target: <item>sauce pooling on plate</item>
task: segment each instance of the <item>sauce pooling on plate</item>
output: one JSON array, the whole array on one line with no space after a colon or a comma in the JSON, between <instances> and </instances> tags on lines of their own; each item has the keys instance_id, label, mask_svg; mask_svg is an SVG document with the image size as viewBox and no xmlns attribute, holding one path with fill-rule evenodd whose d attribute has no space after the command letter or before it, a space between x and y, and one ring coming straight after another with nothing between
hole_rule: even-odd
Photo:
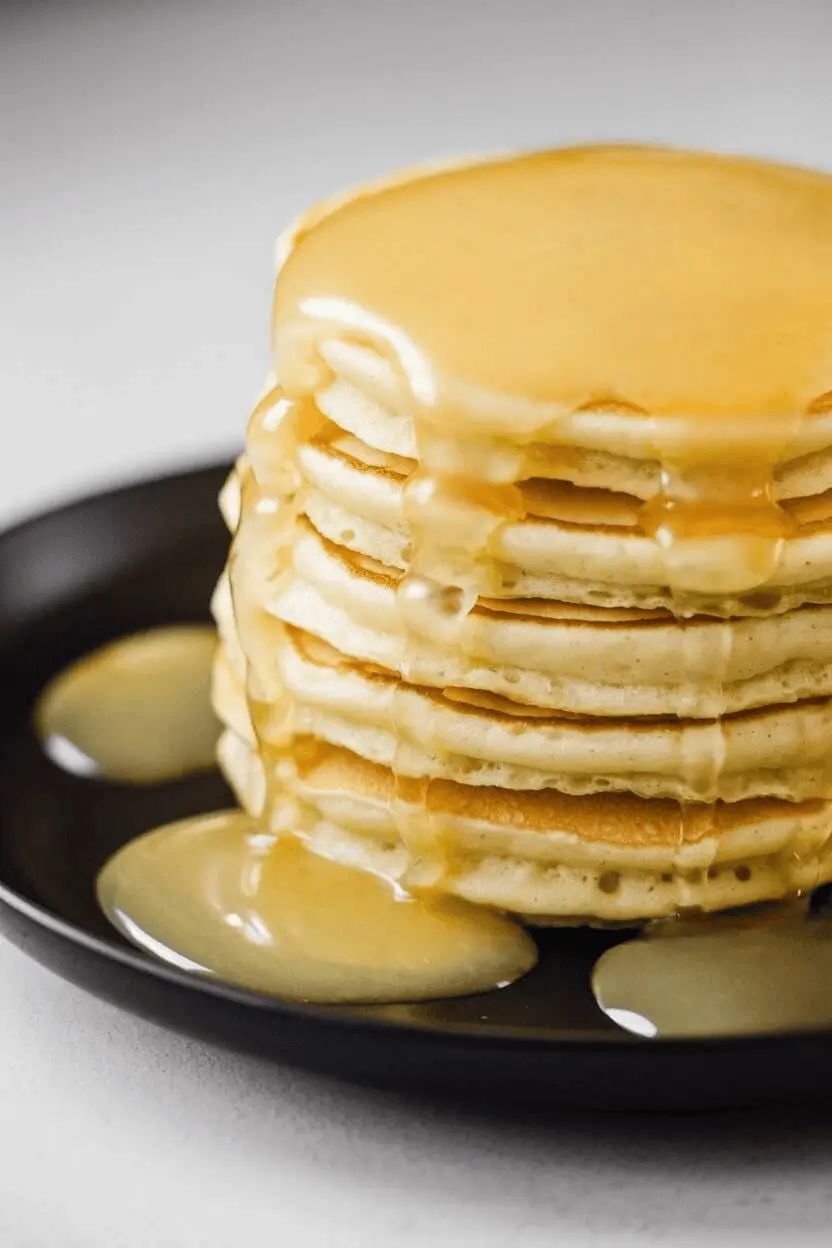
<instances>
[{"instance_id":1,"label":"sauce pooling on plate","mask_svg":"<svg viewBox=\"0 0 832 1248\"><path fill-rule=\"evenodd\" d=\"M216 648L216 630L203 626L175 626L150 630L112 643L75 663L53 679L40 698L35 715L35 725L47 755L63 769L81 775L134 784L158 783L213 767L219 728L210 703L211 671Z\"/></svg>"},{"instance_id":2,"label":"sauce pooling on plate","mask_svg":"<svg viewBox=\"0 0 832 1248\"><path fill-rule=\"evenodd\" d=\"M388 879L319 857L293 836L272 837L245 813L225 812L181 822L151 833L127 845L107 865L98 880L99 903L114 926L134 943L173 965L259 991L312 1002L372 1002L414 1000L463 995L501 987L531 969L537 958L535 944L520 926L485 909L453 899L426 900L406 894Z\"/></svg>"},{"instance_id":3,"label":"sauce pooling on plate","mask_svg":"<svg viewBox=\"0 0 832 1248\"><path fill-rule=\"evenodd\" d=\"M607 1015L623 1029L649 1037L725 1035L832 1026L832 916L807 917L804 906L797 903L761 909L759 913L670 920L649 925L644 936L616 946L605 953L594 968L592 982L596 1000Z\"/></svg>"}]
</instances>

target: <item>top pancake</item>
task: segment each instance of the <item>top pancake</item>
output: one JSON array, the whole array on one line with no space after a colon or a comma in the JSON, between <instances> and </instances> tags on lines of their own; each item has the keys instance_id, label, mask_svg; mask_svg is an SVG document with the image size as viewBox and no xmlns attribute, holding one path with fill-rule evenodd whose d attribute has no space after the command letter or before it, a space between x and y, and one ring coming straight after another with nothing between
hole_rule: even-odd
<instances>
[{"instance_id":1,"label":"top pancake","mask_svg":"<svg viewBox=\"0 0 832 1248\"><path fill-rule=\"evenodd\" d=\"M393 411L417 405L438 421L447 416L486 435L618 448L648 443L662 451L723 440L763 442L782 439L781 416L828 413L832 369L832 177L771 163L652 148L611 146L534 153L403 178L344 200L296 228L278 281L274 317L277 371L288 394L310 393L320 362L303 344L308 334L325 358L327 340L372 348L363 366L363 390L386 386Z\"/></svg>"},{"instance_id":2,"label":"top pancake","mask_svg":"<svg viewBox=\"0 0 832 1248\"><path fill-rule=\"evenodd\" d=\"M503 596L506 564L525 572L520 593L643 607L671 603L678 614L731 614L765 585L785 590L786 607L810 599L791 587L829 578L824 559L788 543L801 519L782 502L823 494L829 487L832 420L832 177L784 165L656 148L606 146L531 153L404 176L315 209L287 238L274 303L274 363L283 401L313 409L374 449L415 461L417 468L402 495L413 538L398 557L386 534L365 554L470 593ZM612 560L626 595L609 596L613 578L587 548L553 566L548 544L564 545L554 529L518 524L552 501L539 483L554 479L620 494L620 498L563 497L576 517L599 504L617 516L635 501L646 543L624 542ZM621 484L628 464L634 466L632 490ZM313 423L298 415L306 438Z\"/></svg>"}]
</instances>

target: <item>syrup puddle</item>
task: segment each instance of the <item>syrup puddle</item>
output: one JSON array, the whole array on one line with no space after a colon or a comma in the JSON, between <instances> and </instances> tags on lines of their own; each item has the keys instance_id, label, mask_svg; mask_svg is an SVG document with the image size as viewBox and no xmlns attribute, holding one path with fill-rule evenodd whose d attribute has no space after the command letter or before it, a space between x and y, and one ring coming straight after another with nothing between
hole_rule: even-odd
<instances>
[{"instance_id":1,"label":"syrup puddle","mask_svg":"<svg viewBox=\"0 0 832 1248\"><path fill-rule=\"evenodd\" d=\"M388 879L321 858L290 835L275 839L246 814L232 811L191 819L151 832L124 847L107 864L98 879L98 899L107 918L130 941L169 964L257 991L309 1002L331 1003L415 1001L480 993L504 986L529 971L537 961L536 945L518 924L472 904L445 898L425 900L407 895Z\"/></svg>"},{"instance_id":2,"label":"syrup puddle","mask_svg":"<svg viewBox=\"0 0 832 1248\"><path fill-rule=\"evenodd\" d=\"M73 774L135 784L154 784L214 767L219 728L210 703L211 668L216 648L216 631L205 626L176 626L151 630L111 643L76 662L53 679L42 695L35 711L35 724L45 752L54 763Z\"/></svg>"},{"instance_id":3,"label":"syrup puddle","mask_svg":"<svg viewBox=\"0 0 832 1248\"><path fill-rule=\"evenodd\" d=\"M612 1021L625 1030L647 1037L692 1037L746 1034L832 1027L832 914L808 915L806 905L794 904L761 908L755 913L668 920L650 925L643 935L609 949L597 962L591 979L596 1002Z\"/></svg>"}]
</instances>

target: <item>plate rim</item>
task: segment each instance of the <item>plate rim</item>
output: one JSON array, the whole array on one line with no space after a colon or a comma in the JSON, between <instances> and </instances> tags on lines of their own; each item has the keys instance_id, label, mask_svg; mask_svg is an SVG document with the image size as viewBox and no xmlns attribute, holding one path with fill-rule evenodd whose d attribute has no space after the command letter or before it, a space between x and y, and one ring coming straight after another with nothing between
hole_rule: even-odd
<instances>
[{"instance_id":1,"label":"plate rim","mask_svg":"<svg viewBox=\"0 0 832 1248\"><path fill-rule=\"evenodd\" d=\"M21 532L41 522L60 518L88 506L99 505L118 498L122 495L157 485L171 485L178 481L203 476L207 477L233 468L239 453L230 448L227 454L169 464L159 470L127 475L113 483L87 489L73 490L55 499L52 505L41 503L11 514L0 526L0 553L5 544L19 536Z\"/></svg>"},{"instance_id":2,"label":"plate rim","mask_svg":"<svg viewBox=\"0 0 832 1248\"><path fill-rule=\"evenodd\" d=\"M417 1019L384 1018L356 1013L357 1005L317 1004L240 988L224 981L181 970L107 938L92 933L31 900L0 880L0 904L66 941L151 978L160 979L172 985L258 1011L344 1029L377 1032L396 1031L445 1043L491 1042L504 1049L555 1052L574 1050L616 1051L629 1049L682 1052L753 1046L763 1048L800 1039L832 1040L832 1028L799 1028L744 1034L642 1037L624 1030L606 1032L575 1029L561 1034L553 1027L549 1034L541 1035L534 1029L506 1028L498 1024L421 1021Z\"/></svg>"}]
</instances>

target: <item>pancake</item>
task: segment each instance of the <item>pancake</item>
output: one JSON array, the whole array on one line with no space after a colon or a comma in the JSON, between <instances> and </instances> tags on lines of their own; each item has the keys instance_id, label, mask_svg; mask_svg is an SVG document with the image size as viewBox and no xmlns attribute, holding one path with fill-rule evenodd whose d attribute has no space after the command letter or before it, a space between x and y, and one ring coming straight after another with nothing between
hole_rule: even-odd
<instances>
[{"instance_id":1,"label":"pancake","mask_svg":"<svg viewBox=\"0 0 832 1248\"><path fill-rule=\"evenodd\" d=\"M538 597L615 607L664 608L686 615L710 611L718 615L770 613L773 607L784 611L806 603L832 603L832 491L784 501L783 509L793 526L776 570L763 591L744 596L722 595L710 601L704 598L686 609L668 588L664 555L654 539L644 534L640 524L641 501L626 494L535 478L521 484L530 513L519 522L506 522L495 539L481 578L485 592L497 598ZM303 500L303 511L323 537L400 571L407 567L410 535L403 517L402 495L406 476L397 468L369 462L354 441L348 447L323 440L302 448L298 460L308 484Z\"/></svg>"},{"instance_id":2,"label":"pancake","mask_svg":"<svg viewBox=\"0 0 832 1248\"><path fill-rule=\"evenodd\" d=\"M569 797L553 791L530 795L440 781L430 786L428 801L431 823L439 828L446 855L442 888L450 893L523 916L534 923L577 922L626 923L669 915L682 906L718 910L781 896L784 891L815 886L832 878L832 810L827 802L788 803L768 798L698 810L684 822L685 841L681 842L679 808L674 802L639 799L628 794ZM318 745L302 756L295 787L306 812L302 831L325 856L404 879L412 862L393 813L395 782L391 773L345 750ZM220 748L226 772L244 808L259 811L264 789L262 762L245 742L228 731Z\"/></svg>"},{"instance_id":3,"label":"pancake","mask_svg":"<svg viewBox=\"0 0 832 1248\"><path fill-rule=\"evenodd\" d=\"M832 199L826 175L758 161L624 145L522 154L387 184L313 213L308 227L292 230L277 283L274 321L276 370L289 394L311 389L314 366L300 338L313 319L316 350L332 368L328 343L383 342L386 361L404 365L373 377L374 390L392 377L391 407L408 409L415 394L481 429L529 441L529 433L557 425L555 440L568 444L573 423L581 424L583 444L595 425L604 450L634 422L578 416L601 387L634 410L662 417L659 430L638 418L641 435L668 436L679 413L696 414L721 441L740 416L746 440L763 434L748 417L788 409L803 411L829 387L828 343L832 319ZM319 296L330 301L320 308L310 301ZM426 385L411 384L418 369Z\"/></svg>"},{"instance_id":4,"label":"pancake","mask_svg":"<svg viewBox=\"0 0 832 1248\"><path fill-rule=\"evenodd\" d=\"M345 432L334 422L326 431L298 449L298 461L309 483L336 502L390 528L403 523L401 496L404 481L417 469L417 461L381 451ZM552 519L575 525L640 530L644 504L659 492L659 480L641 496L602 480L602 472L572 467L565 461L563 448L552 451L545 462L528 464L528 475L517 479L528 516L534 519ZM832 450L826 450L781 467L785 480L777 476L772 491L797 529L823 525L832 520ZM800 492L788 493L789 483L794 490L799 480ZM658 477L658 464L651 465Z\"/></svg>"},{"instance_id":5,"label":"pancake","mask_svg":"<svg viewBox=\"0 0 832 1248\"><path fill-rule=\"evenodd\" d=\"M614 491L647 501L660 491L661 468L643 413L608 403L569 414L569 419L560 422L547 441L533 441L520 447L518 478L558 479L584 487ZM351 343L328 342L324 352L335 379L319 391L315 401L337 429L352 437L355 445L397 460L399 469L407 473L419 459L412 416L407 411L397 412L384 404L395 404L396 386L392 368L383 359ZM819 406L801 428L784 461L774 465L774 494L778 500L810 496L832 489L832 403L828 411Z\"/></svg>"},{"instance_id":6,"label":"pancake","mask_svg":"<svg viewBox=\"0 0 832 1248\"><path fill-rule=\"evenodd\" d=\"M422 684L436 688L455 686L492 692L521 703L592 715L672 715L711 718L721 714L832 693L832 608L810 607L764 618L720 620L698 618L681 627L669 613L606 609L537 600L481 601L471 611L453 644L438 645L433 638L412 631L406 649L408 671ZM292 570L268 601L268 609L286 623L316 635L347 656L403 675L405 642L394 604L400 573L355 556L321 539L312 526L300 524L295 538Z\"/></svg>"},{"instance_id":7,"label":"pancake","mask_svg":"<svg viewBox=\"0 0 832 1248\"><path fill-rule=\"evenodd\" d=\"M351 750L404 776L461 780L465 784L535 791L551 788L570 794L616 791L693 801L735 800L769 794L800 801L826 793L829 785L829 759L832 755L832 699L817 699L704 721L580 717L528 707L493 696L448 689L441 693L402 682L387 673L350 661L327 645L293 630L278 657L279 674L293 699L295 731ZM226 723L241 724L245 689L238 683L239 711L218 707ZM278 741L268 714L262 714L257 733L266 744Z\"/></svg>"}]
</instances>

